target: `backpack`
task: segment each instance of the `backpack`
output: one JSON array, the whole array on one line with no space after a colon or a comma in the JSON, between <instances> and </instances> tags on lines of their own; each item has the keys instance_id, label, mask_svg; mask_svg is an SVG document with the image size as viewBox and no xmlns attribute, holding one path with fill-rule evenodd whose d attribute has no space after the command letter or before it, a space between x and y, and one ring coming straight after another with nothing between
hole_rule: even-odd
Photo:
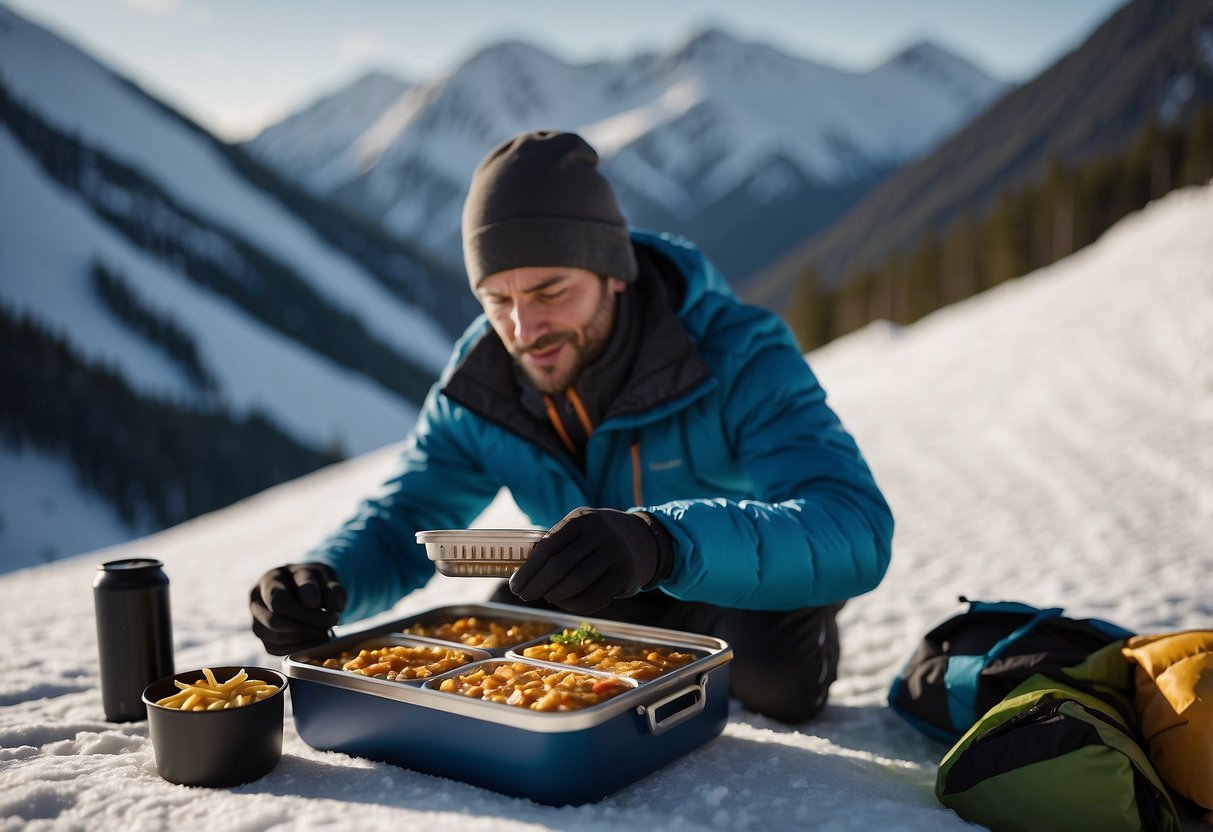
<instances>
[{"instance_id":1,"label":"backpack","mask_svg":"<svg viewBox=\"0 0 1213 832\"><path fill-rule=\"evenodd\" d=\"M1021 603L970 601L962 596L959 601L969 604L969 609L943 622L928 633L892 683L887 700L893 711L927 735L944 743L955 743L978 719L1026 679L1040 672L1054 677L1064 668L1073 666L1113 641L1128 638L1132 633L1106 621L1095 619L1073 620L1062 615L1062 608L1043 609Z\"/></svg>"},{"instance_id":2,"label":"backpack","mask_svg":"<svg viewBox=\"0 0 1213 832\"><path fill-rule=\"evenodd\" d=\"M1121 689L1126 663L1120 653L1123 642L1117 641L1092 656L1089 661L1061 674L1074 684L1042 674L1030 677L979 719L944 757L937 772L936 797L963 818L1001 832L1179 832L1181 823L1173 802L1138 738L1132 705Z\"/></svg>"}]
</instances>

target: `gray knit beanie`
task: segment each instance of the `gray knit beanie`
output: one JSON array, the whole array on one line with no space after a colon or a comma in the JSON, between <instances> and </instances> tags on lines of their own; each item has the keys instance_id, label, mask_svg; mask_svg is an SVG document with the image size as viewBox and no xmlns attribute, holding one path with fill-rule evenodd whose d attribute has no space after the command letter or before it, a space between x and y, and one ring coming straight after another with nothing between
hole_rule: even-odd
<instances>
[{"instance_id":1,"label":"gray knit beanie","mask_svg":"<svg viewBox=\"0 0 1213 832\"><path fill-rule=\"evenodd\" d=\"M465 266L473 289L487 276L513 268L549 266L583 268L605 276L613 276L632 283L637 278L637 266L626 224L610 185L597 169L598 155L579 135L567 133L540 131L520 134L498 146L485 157L475 171L462 215L462 235Z\"/></svg>"}]
</instances>

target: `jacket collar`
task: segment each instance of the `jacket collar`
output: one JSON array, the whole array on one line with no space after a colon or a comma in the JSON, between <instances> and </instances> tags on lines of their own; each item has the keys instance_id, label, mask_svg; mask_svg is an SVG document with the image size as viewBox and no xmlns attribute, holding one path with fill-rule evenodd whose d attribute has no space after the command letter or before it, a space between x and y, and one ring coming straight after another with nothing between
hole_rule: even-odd
<instances>
[{"instance_id":1,"label":"jacket collar","mask_svg":"<svg viewBox=\"0 0 1213 832\"><path fill-rule=\"evenodd\" d=\"M635 350L618 342L615 331L602 359L631 362L631 371L621 375L612 368L588 366L577 386L584 399L592 400L603 424L616 417L640 415L676 401L706 381L711 375L676 312L686 292L686 279L669 259L649 246L634 244L639 266L639 279L625 291L637 293L623 314L627 334L640 339ZM444 395L478 415L563 458L569 455L547 418L526 405L525 400L538 394L529 385L495 332L489 327L469 350L441 390ZM598 397L589 387L597 380L618 392Z\"/></svg>"}]
</instances>

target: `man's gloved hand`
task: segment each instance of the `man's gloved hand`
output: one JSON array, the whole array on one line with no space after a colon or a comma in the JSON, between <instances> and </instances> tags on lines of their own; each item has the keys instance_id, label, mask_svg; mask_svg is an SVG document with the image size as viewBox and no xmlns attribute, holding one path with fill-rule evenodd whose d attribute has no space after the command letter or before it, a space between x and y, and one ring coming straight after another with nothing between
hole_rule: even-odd
<instances>
[{"instance_id":1,"label":"man's gloved hand","mask_svg":"<svg viewBox=\"0 0 1213 832\"><path fill-rule=\"evenodd\" d=\"M296 650L324 642L345 608L347 600L346 592L332 568L323 563L305 563L282 566L265 573L250 592L250 609L253 619L252 628L271 655L286 655Z\"/></svg>"},{"instance_id":2,"label":"man's gloved hand","mask_svg":"<svg viewBox=\"0 0 1213 832\"><path fill-rule=\"evenodd\" d=\"M570 512L536 544L527 560L509 581L510 590L525 601L542 599L577 614L589 614L600 609L616 598L626 597L656 585L671 574L673 566L673 541L668 532L655 518L644 512L629 513L611 509L582 507Z\"/></svg>"}]
</instances>

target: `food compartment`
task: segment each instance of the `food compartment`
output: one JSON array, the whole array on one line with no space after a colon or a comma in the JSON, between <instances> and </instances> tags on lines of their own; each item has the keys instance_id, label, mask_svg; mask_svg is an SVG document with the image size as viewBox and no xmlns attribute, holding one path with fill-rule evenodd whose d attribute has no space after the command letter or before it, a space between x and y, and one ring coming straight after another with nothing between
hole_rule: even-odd
<instances>
[{"instance_id":1,"label":"food compartment","mask_svg":"<svg viewBox=\"0 0 1213 832\"><path fill-rule=\"evenodd\" d=\"M306 663L336 671L396 682L405 682L425 680L488 657L485 651L452 645L438 644L402 636L387 635L343 646L331 645L326 649L318 648L301 657Z\"/></svg>"},{"instance_id":2,"label":"food compartment","mask_svg":"<svg viewBox=\"0 0 1213 832\"><path fill-rule=\"evenodd\" d=\"M601 632L588 624L584 623L575 629L567 628L544 639L509 651L508 656L555 663L567 666L597 670L643 682L648 681L686 666L708 654L700 650L656 641L642 641Z\"/></svg>"},{"instance_id":3,"label":"food compartment","mask_svg":"<svg viewBox=\"0 0 1213 832\"><path fill-rule=\"evenodd\" d=\"M636 682L620 676L533 662L505 659L494 659L476 663L425 682L426 689L492 703L546 713L578 711L594 707L635 688Z\"/></svg>"},{"instance_id":4,"label":"food compartment","mask_svg":"<svg viewBox=\"0 0 1213 832\"><path fill-rule=\"evenodd\" d=\"M407 623L402 630L404 634L458 644L483 650L500 655L507 649L551 634L559 627L554 621L527 617L523 614L513 617L506 613L461 610L457 608L442 610Z\"/></svg>"}]
</instances>

